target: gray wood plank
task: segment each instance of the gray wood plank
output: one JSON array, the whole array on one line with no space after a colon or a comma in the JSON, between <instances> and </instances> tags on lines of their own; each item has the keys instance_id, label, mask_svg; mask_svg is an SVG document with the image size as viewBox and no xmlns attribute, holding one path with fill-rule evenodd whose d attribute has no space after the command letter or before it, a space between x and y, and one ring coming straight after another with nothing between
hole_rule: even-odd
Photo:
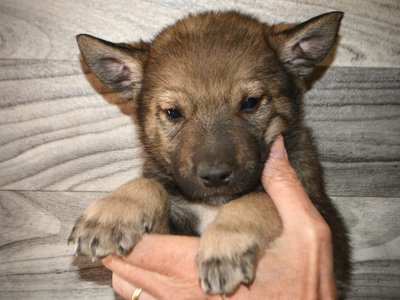
<instances>
[{"instance_id":1,"label":"gray wood plank","mask_svg":"<svg viewBox=\"0 0 400 300\"><path fill-rule=\"evenodd\" d=\"M0 58L77 60L77 51L74 39L75 35L84 32L100 36L106 39L122 41L152 38L162 28L188 13L213 9L235 9L256 15L263 21L271 23L282 22L296 22L305 20L319 14L334 10L341 10L346 13L341 30L341 41L334 64L339 66L359 66L400 67L400 41L398 37L400 21L400 3L395 0L375 1L371 0L343 1L316 0L308 1L283 1L265 0L249 1L243 0L233 1L229 0L215 1L208 0L172 1L153 0L149 1L139 0L135 1L123 0L112 3L106 0L94 1L55 1L47 0L41 1L3 0L0 4L0 32L2 32L2 46L0 50ZM332 60L331 56L326 63Z\"/></svg>"},{"instance_id":2,"label":"gray wood plank","mask_svg":"<svg viewBox=\"0 0 400 300\"><path fill-rule=\"evenodd\" d=\"M87 259L74 256L74 247L66 245L66 240L75 220L93 200L105 194L98 192L22 192L0 191L0 263L0 299L20 299L24 297L30 299L113 299L113 293L110 287L110 273L102 268L98 261L93 263ZM354 277L349 299L393 299L400 296L400 289L398 282L400 275L400 236L399 210L400 198L335 197L334 200L349 226L354 250Z\"/></svg>"},{"instance_id":3,"label":"gray wood plank","mask_svg":"<svg viewBox=\"0 0 400 300\"><path fill-rule=\"evenodd\" d=\"M400 176L400 69L358 68L331 68L326 71L321 79L315 83L305 99L306 121L312 128L319 147L322 161L326 171L326 179L328 190L331 195L378 196L387 196L398 195Z\"/></svg>"},{"instance_id":4,"label":"gray wood plank","mask_svg":"<svg viewBox=\"0 0 400 300\"><path fill-rule=\"evenodd\" d=\"M360 197L333 197L334 202L341 213L349 230L351 243L353 249L353 253L352 257L353 263L352 285L348 295L348 299L400 299L400 235L400 221L400 198Z\"/></svg>"},{"instance_id":5,"label":"gray wood plank","mask_svg":"<svg viewBox=\"0 0 400 300\"><path fill-rule=\"evenodd\" d=\"M79 62L0 60L0 69L0 188L10 190L109 191L141 173L140 151L130 117L129 105L107 90L91 75L81 73ZM324 74L320 81L314 84L306 99L306 122L313 128L326 172L328 190L331 195L375 196L400 196L400 173L399 169L400 153L400 96L400 69L350 68L333 67Z\"/></svg>"},{"instance_id":6,"label":"gray wood plank","mask_svg":"<svg viewBox=\"0 0 400 300\"><path fill-rule=\"evenodd\" d=\"M387 261L383 260L359 262L354 264L354 272L353 276L352 287L348 295L347 299L372 299L376 300L387 299L399 299L400 295L400 289L399 285L400 279L400 260L391 260Z\"/></svg>"},{"instance_id":7,"label":"gray wood plank","mask_svg":"<svg viewBox=\"0 0 400 300\"><path fill-rule=\"evenodd\" d=\"M400 183L400 38L400 5L397 0L317 1L229 0L215 1L205 0L199 1L123 0L113 3L103 0L38 1L4 0L0 3L0 245L0 299L112 299L116 297L110 287L110 273L100 265L74 256L74 248L65 244L75 219L91 201L141 173L140 151L130 117L130 106L104 88L90 73L83 74L74 35L84 32L115 41L149 39L163 27L189 12L211 9L238 9L255 15L266 22L300 21L331 10L345 11L339 46L322 64L337 66L315 73L321 80L314 83L306 98L306 114L319 146L326 175L327 187L350 229L354 253L354 277L349 299L400 299L400 293Z\"/></svg>"},{"instance_id":8,"label":"gray wood plank","mask_svg":"<svg viewBox=\"0 0 400 300\"><path fill-rule=\"evenodd\" d=\"M102 193L36 193L0 192L0 199L0 250L0 299L58 299L115 299L110 284L111 275L103 268L99 262L93 263L86 259L76 258L74 254L74 246L68 246L66 240L75 220L86 206L96 198L100 197Z\"/></svg>"}]
</instances>

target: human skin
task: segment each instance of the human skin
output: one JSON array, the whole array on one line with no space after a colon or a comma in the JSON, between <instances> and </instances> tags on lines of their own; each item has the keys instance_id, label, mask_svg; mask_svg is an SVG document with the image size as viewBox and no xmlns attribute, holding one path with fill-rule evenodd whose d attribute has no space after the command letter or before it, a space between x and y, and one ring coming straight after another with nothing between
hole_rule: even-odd
<instances>
[{"instance_id":1,"label":"human skin","mask_svg":"<svg viewBox=\"0 0 400 300\"><path fill-rule=\"evenodd\" d=\"M250 286L242 285L233 295L226 295L224 299L258 299L337 299L336 290L333 272L333 266L331 232L327 224L311 202L295 172L288 160L282 136L278 136L273 143L270 155L265 165L261 180L265 191L274 203L281 217L283 225L282 235L272 243L258 264L255 280ZM135 287L141 287L143 291L140 296L139 300L168 299L188 299L192 300L203 299L222 299L222 295L206 295L200 287L196 265L196 256L199 244L199 238L195 237L150 234L144 236L131 253L123 259L115 255L111 255L103 259L103 264L113 272L112 284L115 291L125 299L130 299Z\"/></svg>"}]
</instances>

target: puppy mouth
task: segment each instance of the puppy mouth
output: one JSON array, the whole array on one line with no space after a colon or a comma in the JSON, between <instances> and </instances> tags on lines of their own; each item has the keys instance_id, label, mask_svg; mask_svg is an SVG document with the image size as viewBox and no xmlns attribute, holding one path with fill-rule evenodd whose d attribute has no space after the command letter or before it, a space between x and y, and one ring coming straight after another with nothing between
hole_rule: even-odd
<instances>
[{"instance_id":1,"label":"puppy mouth","mask_svg":"<svg viewBox=\"0 0 400 300\"><path fill-rule=\"evenodd\" d=\"M222 186L216 187L207 187L202 184L199 184L198 181L188 181L180 182L179 186L182 192L190 202L207 204L213 206L219 206L227 203L242 196L250 191L255 189L259 183L259 180L251 181L246 180L235 180L231 183ZM255 178L259 178L260 172L256 172L258 173L253 175L248 177Z\"/></svg>"},{"instance_id":2,"label":"puppy mouth","mask_svg":"<svg viewBox=\"0 0 400 300\"><path fill-rule=\"evenodd\" d=\"M242 196L245 193L239 192L235 193L229 192L231 193L220 191L203 191L200 193L193 192L193 193L190 198L193 202L197 202L202 203L213 206L219 206L227 203Z\"/></svg>"},{"instance_id":3,"label":"puppy mouth","mask_svg":"<svg viewBox=\"0 0 400 300\"><path fill-rule=\"evenodd\" d=\"M179 172L174 172L174 180L182 194L189 202L206 204L213 206L219 206L227 203L257 189L260 185L260 180L262 171L264 164L264 158L267 151L263 150L256 159L249 159L243 164L239 166L235 165L230 172L225 172L218 168L216 173L210 172L205 175L200 172L197 164L191 171L184 173Z\"/></svg>"}]
</instances>

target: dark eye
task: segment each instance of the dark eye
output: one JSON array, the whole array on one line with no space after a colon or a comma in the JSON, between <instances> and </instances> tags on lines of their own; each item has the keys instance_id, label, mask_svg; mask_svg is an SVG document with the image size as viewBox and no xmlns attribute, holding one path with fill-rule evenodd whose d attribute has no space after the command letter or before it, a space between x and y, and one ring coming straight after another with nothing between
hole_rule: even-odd
<instances>
[{"instance_id":1,"label":"dark eye","mask_svg":"<svg viewBox=\"0 0 400 300\"><path fill-rule=\"evenodd\" d=\"M181 117L182 116L181 112L178 109L172 108L168 109L166 109L165 112L169 118L175 120Z\"/></svg>"},{"instance_id":2,"label":"dark eye","mask_svg":"<svg viewBox=\"0 0 400 300\"><path fill-rule=\"evenodd\" d=\"M260 98L258 97L249 97L242 101L240 110L243 112L249 112L253 111L258 107L260 100Z\"/></svg>"}]
</instances>

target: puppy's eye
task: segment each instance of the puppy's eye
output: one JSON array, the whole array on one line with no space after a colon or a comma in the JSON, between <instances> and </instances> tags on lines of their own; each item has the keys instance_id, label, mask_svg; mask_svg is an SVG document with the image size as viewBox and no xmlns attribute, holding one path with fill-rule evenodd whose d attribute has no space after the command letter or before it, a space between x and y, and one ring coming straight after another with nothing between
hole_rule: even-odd
<instances>
[{"instance_id":1,"label":"puppy's eye","mask_svg":"<svg viewBox=\"0 0 400 300\"><path fill-rule=\"evenodd\" d=\"M242 101L240 110L243 112L252 112L256 110L260 102L260 97L249 97Z\"/></svg>"},{"instance_id":2,"label":"puppy's eye","mask_svg":"<svg viewBox=\"0 0 400 300\"><path fill-rule=\"evenodd\" d=\"M182 115L180 111L179 110L174 108L169 108L171 109L166 109L165 112L170 119L175 120L176 120L183 116Z\"/></svg>"}]
</instances>

